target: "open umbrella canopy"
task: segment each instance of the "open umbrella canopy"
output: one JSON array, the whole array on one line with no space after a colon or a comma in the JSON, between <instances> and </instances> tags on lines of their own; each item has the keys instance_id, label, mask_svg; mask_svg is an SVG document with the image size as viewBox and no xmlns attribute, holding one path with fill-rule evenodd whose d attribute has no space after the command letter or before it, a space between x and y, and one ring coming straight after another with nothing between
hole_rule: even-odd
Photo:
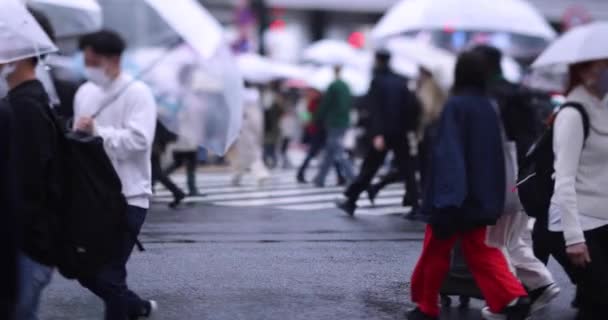
<instances>
[{"instance_id":1,"label":"open umbrella canopy","mask_svg":"<svg viewBox=\"0 0 608 320\"><path fill-rule=\"evenodd\" d=\"M365 72L352 68L346 68L342 69L341 77L348 85L353 95L358 96L362 96L366 94L371 83L371 79L369 72ZM311 87L323 93L335 79L334 69L330 67L322 67L313 71L307 76L305 82Z\"/></svg>"},{"instance_id":2,"label":"open umbrella canopy","mask_svg":"<svg viewBox=\"0 0 608 320\"><path fill-rule=\"evenodd\" d=\"M205 59L210 59L224 42L223 33L223 29L217 20L203 7L196 0L175 0L171 1L163 0L145 0L181 37Z\"/></svg>"},{"instance_id":3,"label":"open umbrella canopy","mask_svg":"<svg viewBox=\"0 0 608 320\"><path fill-rule=\"evenodd\" d=\"M57 51L56 47L25 7L19 0L2 0L0 3L0 63L8 63Z\"/></svg>"},{"instance_id":4,"label":"open umbrella canopy","mask_svg":"<svg viewBox=\"0 0 608 320\"><path fill-rule=\"evenodd\" d=\"M549 46L538 58L532 65L534 68L551 66L552 65L569 65L581 62L604 59L608 58L608 28L608 22L596 22L591 24L574 28L560 37Z\"/></svg>"},{"instance_id":5,"label":"open umbrella canopy","mask_svg":"<svg viewBox=\"0 0 608 320\"><path fill-rule=\"evenodd\" d=\"M48 17L52 24L57 37L66 37L79 35L94 32L100 30L103 24L102 10L99 4L96 0L28 0L27 5L42 12Z\"/></svg>"},{"instance_id":6,"label":"open umbrella canopy","mask_svg":"<svg viewBox=\"0 0 608 320\"><path fill-rule=\"evenodd\" d=\"M319 64L332 66L339 65L360 67L362 63L361 56L357 49L353 48L348 42L329 39L325 39L315 42L306 48L303 53L303 60L306 62L310 62Z\"/></svg>"},{"instance_id":7,"label":"open umbrella canopy","mask_svg":"<svg viewBox=\"0 0 608 320\"><path fill-rule=\"evenodd\" d=\"M237 138L242 124L243 104L243 80L234 57L228 48L228 44L223 36L224 31L217 20L195 0L145 0L180 36L187 45L171 51L172 58L181 61L182 67L170 64L162 70L170 69L177 70L178 86L177 90L162 91L156 93L166 110L160 110L161 118L168 128L192 141L196 142L215 153L224 155ZM159 80L160 86L170 86L164 82L171 82L170 78Z\"/></svg>"},{"instance_id":8,"label":"open umbrella canopy","mask_svg":"<svg viewBox=\"0 0 608 320\"><path fill-rule=\"evenodd\" d=\"M242 54L237 57L238 66L245 80L255 83L266 83L280 79L302 79L305 75L305 70L300 67L286 63L275 61L257 54L248 53L246 54Z\"/></svg>"},{"instance_id":9,"label":"open umbrella canopy","mask_svg":"<svg viewBox=\"0 0 608 320\"><path fill-rule=\"evenodd\" d=\"M556 34L549 24L533 6L524 0L402 0L389 10L372 31L372 37L379 39L407 32L427 30L442 30L487 31L498 31L550 39L554 38Z\"/></svg>"}]
</instances>

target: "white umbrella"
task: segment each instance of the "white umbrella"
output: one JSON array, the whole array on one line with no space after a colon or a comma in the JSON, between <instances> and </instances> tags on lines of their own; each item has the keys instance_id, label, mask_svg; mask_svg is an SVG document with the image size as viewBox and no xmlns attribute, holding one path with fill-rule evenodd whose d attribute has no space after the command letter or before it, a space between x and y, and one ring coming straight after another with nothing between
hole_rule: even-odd
<instances>
[{"instance_id":1,"label":"white umbrella","mask_svg":"<svg viewBox=\"0 0 608 320\"><path fill-rule=\"evenodd\" d=\"M389 10L372 31L372 36L377 39L388 37L410 31L433 30L442 30L446 28L471 31L497 31L551 39L555 37L555 32L539 12L530 4L523 0L403 0Z\"/></svg>"},{"instance_id":2,"label":"white umbrella","mask_svg":"<svg viewBox=\"0 0 608 320\"><path fill-rule=\"evenodd\" d=\"M305 75L305 71L301 68L290 64L272 60L257 54L249 53L237 56L237 64L245 80L256 83L267 83L274 80L281 79L302 79Z\"/></svg>"},{"instance_id":3,"label":"white umbrella","mask_svg":"<svg viewBox=\"0 0 608 320\"><path fill-rule=\"evenodd\" d=\"M371 79L368 73L352 68L346 67L341 71L341 77L348 85L353 95L358 96L362 96L366 94L371 83ZM322 92L324 92L335 79L335 74L333 68L329 67L322 67L313 71L306 77L305 82L311 87Z\"/></svg>"},{"instance_id":4,"label":"white umbrella","mask_svg":"<svg viewBox=\"0 0 608 320\"><path fill-rule=\"evenodd\" d=\"M49 19L55 31L56 37L63 37L79 35L89 33L100 30L103 24L102 9L96 0L28 0L27 5L44 13Z\"/></svg>"},{"instance_id":5,"label":"white umbrella","mask_svg":"<svg viewBox=\"0 0 608 320\"><path fill-rule=\"evenodd\" d=\"M181 48L186 58L190 55L190 63L194 65L191 72L189 83L182 90L169 94L169 100L176 100L184 102L172 115L173 127L177 127L177 132L202 145L212 152L219 154L224 154L236 140L240 130L243 116L243 80L234 57L230 51L223 36L223 29L217 20L195 0L145 0L188 44L188 48ZM188 117L187 123L183 123L184 116L179 114L181 110L191 115L202 115L199 119L201 126L192 126L192 116ZM197 108L194 113L192 108Z\"/></svg>"},{"instance_id":6,"label":"white umbrella","mask_svg":"<svg viewBox=\"0 0 608 320\"><path fill-rule=\"evenodd\" d=\"M57 51L57 49L53 43L31 15L23 4L17 0L2 0L0 3L0 63L4 64Z\"/></svg>"},{"instance_id":7,"label":"white umbrella","mask_svg":"<svg viewBox=\"0 0 608 320\"><path fill-rule=\"evenodd\" d=\"M311 62L324 65L346 65L359 67L361 64L361 57L357 49L354 48L346 42L337 40L327 39L326 39L315 42L306 48L303 53L303 60L306 62Z\"/></svg>"},{"instance_id":8,"label":"white umbrella","mask_svg":"<svg viewBox=\"0 0 608 320\"><path fill-rule=\"evenodd\" d=\"M574 28L563 35L551 44L538 58L532 65L535 68L554 65L569 65L581 62L590 61L608 58L608 22L596 22L591 24Z\"/></svg>"}]
</instances>

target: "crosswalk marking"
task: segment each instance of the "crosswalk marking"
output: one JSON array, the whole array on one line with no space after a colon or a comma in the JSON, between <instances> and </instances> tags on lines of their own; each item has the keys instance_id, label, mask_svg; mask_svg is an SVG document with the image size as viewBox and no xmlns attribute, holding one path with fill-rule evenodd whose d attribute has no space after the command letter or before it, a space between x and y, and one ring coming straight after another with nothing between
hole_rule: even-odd
<instances>
[{"instance_id":1,"label":"crosswalk marking","mask_svg":"<svg viewBox=\"0 0 608 320\"><path fill-rule=\"evenodd\" d=\"M198 190L203 196L188 197L183 202L187 204L209 204L242 208L249 207L269 207L292 211L303 212L326 210L336 209L335 201L343 197L344 187L336 186L336 177L328 177L327 182L328 187L318 188L309 184L305 185L299 184L295 181L296 170L276 170L272 175L271 180L261 185L257 184L252 177L247 176L242 180L243 184L239 186L232 186L232 174L228 172L207 172L201 171L196 174ZM363 193L357 203L358 208L355 214L362 215L383 215L407 213L410 209L401 206L404 191L403 184L393 184L380 192L373 206L367 198L367 194ZM173 201L172 194L159 184L152 201L158 204L166 204ZM180 172L172 176L175 183L183 190L187 190L187 179L184 173Z\"/></svg>"}]
</instances>

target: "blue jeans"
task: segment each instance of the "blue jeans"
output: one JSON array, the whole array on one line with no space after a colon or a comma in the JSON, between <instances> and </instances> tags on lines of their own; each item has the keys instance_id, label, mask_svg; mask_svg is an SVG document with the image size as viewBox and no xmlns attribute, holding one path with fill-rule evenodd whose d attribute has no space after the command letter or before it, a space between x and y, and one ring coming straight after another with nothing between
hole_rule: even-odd
<instances>
[{"instance_id":1,"label":"blue jeans","mask_svg":"<svg viewBox=\"0 0 608 320\"><path fill-rule=\"evenodd\" d=\"M41 294L44 288L50 283L52 276L53 268L39 263L24 254L21 254L18 261L19 271L19 284L16 314L16 320L38 320L38 311Z\"/></svg>"},{"instance_id":2,"label":"blue jeans","mask_svg":"<svg viewBox=\"0 0 608 320\"><path fill-rule=\"evenodd\" d=\"M343 144L344 137L346 133L346 129L329 128L331 129L327 129L327 138L325 148L325 153L318 174L314 180L315 184L323 186L327 175L334 162L337 166L348 184L354 179L354 174L351 162L347 157Z\"/></svg>"},{"instance_id":3,"label":"blue jeans","mask_svg":"<svg viewBox=\"0 0 608 320\"><path fill-rule=\"evenodd\" d=\"M148 301L143 300L127 287L127 273L126 266L135 245L136 238L139 233L144 222L147 213L147 209L129 206L127 212L129 233L124 235L123 244L113 261L103 268L96 276L85 279L78 279L81 284L103 300L105 305L105 320L126 320L147 314L149 307Z\"/></svg>"}]
</instances>

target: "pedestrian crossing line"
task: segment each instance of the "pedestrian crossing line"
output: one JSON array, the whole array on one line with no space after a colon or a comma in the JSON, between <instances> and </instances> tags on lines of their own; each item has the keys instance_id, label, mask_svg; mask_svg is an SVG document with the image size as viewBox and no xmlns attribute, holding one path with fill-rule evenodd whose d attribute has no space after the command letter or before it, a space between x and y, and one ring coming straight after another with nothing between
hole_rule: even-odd
<instances>
[{"instance_id":1,"label":"pedestrian crossing line","mask_svg":"<svg viewBox=\"0 0 608 320\"><path fill-rule=\"evenodd\" d=\"M321 188L308 184L300 184L296 182L296 170L276 170L273 174L272 178L262 185L258 185L253 177L246 175L239 186L232 185L232 172L197 173L198 192L206 195L188 197L182 202L186 204L206 204L244 208L249 207L266 207L298 212L324 211L332 210L339 214L335 201L343 198L344 186L332 186L337 182L334 176L328 177L327 182L328 187ZM401 207L402 198L405 191L402 184L393 184L382 190L376 200L375 206L371 204L364 192L357 203L357 215L373 215L377 216L393 214L407 213L410 209ZM167 204L173 201L172 193L159 184L151 201L156 204ZM179 172L171 176L178 187L187 190L187 178L184 172Z\"/></svg>"}]
</instances>

